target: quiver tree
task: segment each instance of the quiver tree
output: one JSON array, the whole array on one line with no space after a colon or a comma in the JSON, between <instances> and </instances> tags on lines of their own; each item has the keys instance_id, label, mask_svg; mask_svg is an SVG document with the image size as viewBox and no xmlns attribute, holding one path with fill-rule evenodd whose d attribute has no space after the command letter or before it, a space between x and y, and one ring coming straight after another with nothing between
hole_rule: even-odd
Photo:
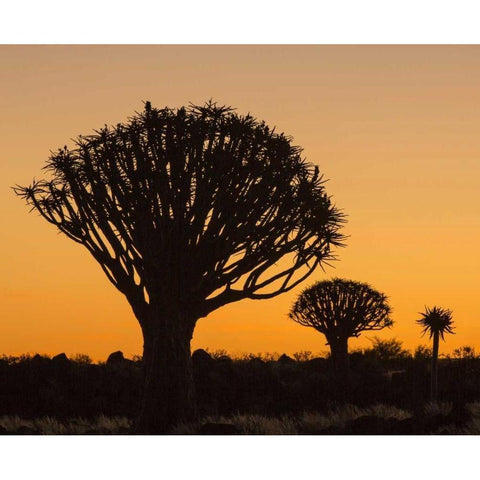
<instances>
[{"instance_id":1,"label":"quiver tree","mask_svg":"<svg viewBox=\"0 0 480 480\"><path fill-rule=\"evenodd\" d=\"M357 337L364 331L380 330L393 324L390 318L391 309L385 295L375 290L367 284L353 281L335 278L329 281L320 281L302 291L289 313L290 318L301 325L314 328L325 336L331 352L331 357L335 373L339 381L345 382L349 374L348 355L348 338Z\"/></svg>"},{"instance_id":2,"label":"quiver tree","mask_svg":"<svg viewBox=\"0 0 480 480\"><path fill-rule=\"evenodd\" d=\"M425 307L425 312L420 314L421 318L416 321L422 328L422 335L428 333L431 340L433 337L433 344L431 362L430 393L430 397L432 402L437 400L438 392L438 364L439 342L440 336L444 341L444 334L447 333L453 334L453 326L452 311L435 306L432 308Z\"/></svg>"},{"instance_id":3,"label":"quiver tree","mask_svg":"<svg viewBox=\"0 0 480 480\"><path fill-rule=\"evenodd\" d=\"M210 102L200 107L154 109L148 101L143 112L135 114L127 123L101 129L93 135L77 137L74 149L64 148L52 154L46 166L51 179L35 181L29 187L15 187L15 192L70 239L83 245L97 261L110 281L127 298L141 327L144 343L145 381L137 432L163 432L176 422L192 418L196 412L191 366L190 343L197 320L223 305L243 299L267 299L288 291L306 278L321 264L332 257L332 247L341 245L342 237L339 230L344 220L327 195L320 171L301 158L301 148L292 145L290 137L278 133L249 115L241 116L228 107L220 107Z\"/></svg>"}]
</instances>

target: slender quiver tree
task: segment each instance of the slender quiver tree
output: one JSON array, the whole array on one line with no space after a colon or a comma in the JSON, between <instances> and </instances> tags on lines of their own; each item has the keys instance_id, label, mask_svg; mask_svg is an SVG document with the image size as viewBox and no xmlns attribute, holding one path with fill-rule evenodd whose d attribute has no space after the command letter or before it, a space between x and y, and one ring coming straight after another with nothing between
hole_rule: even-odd
<instances>
[{"instance_id":1,"label":"slender quiver tree","mask_svg":"<svg viewBox=\"0 0 480 480\"><path fill-rule=\"evenodd\" d=\"M127 123L101 129L92 136L79 136L73 149L64 148L52 154L46 166L51 179L36 181L28 187L14 187L17 194L69 238L87 248L116 288L126 296L141 327L144 342L143 353L145 381L136 432L164 433L175 423L194 418L195 398L191 364L190 343L197 320L223 305L243 299L266 299L290 290L310 275L320 264L332 257L332 247L341 245L342 237L339 231L344 219L328 197L319 170L301 158L301 148L291 145L291 139L249 116L239 116L231 108L209 103L201 107L153 109L147 101L144 111L132 117Z\"/></svg>"},{"instance_id":2,"label":"slender quiver tree","mask_svg":"<svg viewBox=\"0 0 480 480\"><path fill-rule=\"evenodd\" d=\"M389 316L391 312L386 296L371 288L368 284L336 278L330 281L321 281L314 284L303 291L294 304L289 314L290 318L301 325L311 327L324 334L331 351L331 356L335 373L339 382L345 383L349 375L348 352L348 338L353 337L358 337L363 331L380 330L393 324Z\"/></svg>"},{"instance_id":3,"label":"slender quiver tree","mask_svg":"<svg viewBox=\"0 0 480 480\"><path fill-rule=\"evenodd\" d=\"M430 333L429 334L431 340L433 336L433 343L431 363L431 370L430 397L432 402L437 401L438 391L438 363L439 341L440 335L443 341L444 339L444 334L449 333L453 334L453 328L452 311L435 306L432 308L425 307L425 313L418 313L423 316L416 322L423 327L422 334Z\"/></svg>"}]
</instances>

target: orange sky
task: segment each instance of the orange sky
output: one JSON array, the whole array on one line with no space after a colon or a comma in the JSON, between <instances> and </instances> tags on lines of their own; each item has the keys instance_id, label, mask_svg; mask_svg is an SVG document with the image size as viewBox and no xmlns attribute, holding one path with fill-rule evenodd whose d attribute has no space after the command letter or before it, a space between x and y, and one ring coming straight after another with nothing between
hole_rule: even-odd
<instances>
[{"instance_id":1,"label":"orange sky","mask_svg":"<svg viewBox=\"0 0 480 480\"><path fill-rule=\"evenodd\" d=\"M424 305L437 305L453 309L457 332L441 348L445 352L467 343L480 349L480 321L477 302L480 291L480 46L0 46L0 149L1 281L0 354L83 352L98 360L119 349L129 356L141 353L141 333L128 304L107 280L100 268L83 248L60 234L13 195L10 185L29 183L34 176L39 177L50 150L70 143L69 139L107 124L122 122L148 99L155 105L173 107L213 99L236 107L240 113L250 113L292 136L305 154L330 180L326 189L349 217L345 232L349 236L347 248L341 250L335 269L319 270L303 286L323 278L338 276L366 282L390 296L395 327L378 335L385 338L398 337L408 349L425 342L415 321ZM326 351L324 336L290 321L285 316L301 288L269 301L243 301L224 307L198 323L192 348L226 349L231 352L293 352L301 350ZM369 333L351 343L352 347L369 345Z\"/></svg>"}]
</instances>

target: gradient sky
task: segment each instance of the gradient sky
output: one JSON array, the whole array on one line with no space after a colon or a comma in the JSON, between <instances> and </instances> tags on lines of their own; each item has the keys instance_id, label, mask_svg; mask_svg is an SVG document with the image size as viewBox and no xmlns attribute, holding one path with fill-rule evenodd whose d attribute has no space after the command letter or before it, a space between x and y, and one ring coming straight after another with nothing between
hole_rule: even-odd
<instances>
[{"instance_id":1,"label":"gradient sky","mask_svg":"<svg viewBox=\"0 0 480 480\"><path fill-rule=\"evenodd\" d=\"M337 276L367 282L390 297L395 327L377 334L383 338L397 337L409 349L426 342L415 322L425 305L439 305L453 310L457 334L448 337L442 353L467 343L480 349L480 319L478 304L480 289L480 46L0 46L0 212L2 223L0 242L0 354L84 352L96 359L105 359L111 351L121 350L128 356L141 353L141 332L127 302L112 286L86 250L60 234L11 193L12 184L28 184L34 176L39 177L50 150L72 143L69 139L107 124L123 122L148 99L157 107L201 103L209 99L236 107L241 114L248 112L294 137L294 143L302 146L307 160L318 165L329 181L326 189L349 217L345 232L350 236L333 269L319 270L296 290L265 302L245 300L225 307L198 322L192 348L226 349L232 353L327 351L323 335L287 320L288 310L301 289L317 280ZM353 348L369 345L372 332L350 342Z\"/></svg>"}]
</instances>

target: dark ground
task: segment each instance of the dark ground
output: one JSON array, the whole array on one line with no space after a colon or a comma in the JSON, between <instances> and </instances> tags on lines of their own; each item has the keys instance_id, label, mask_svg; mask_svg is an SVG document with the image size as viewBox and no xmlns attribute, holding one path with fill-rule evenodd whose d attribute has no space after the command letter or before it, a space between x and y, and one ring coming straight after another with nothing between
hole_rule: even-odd
<instances>
[{"instance_id":1,"label":"dark ground","mask_svg":"<svg viewBox=\"0 0 480 480\"><path fill-rule=\"evenodd\" d=\"M285 355L270 361L254 356L231 360L227 355L213 356L203 350L197 350L192 355L200 416L225 416L243 414L255 414L271 417L300 414L304 412L326 412L346 403L364 408L379 403L412 411L413 417L400 423L365 415L341 427L306 433L327 434L384 433L431 433L444 423L460 426L469 419L464 404L480 400L480 358L445 358L440 360L439 375L439 399L452 404L453 408L445 419L439 414L428 417L424 415L424 407L429 399L429 359L403 355L391 358L381 358L372 351L357 352L350 355L351 376L348 392L340 391L336 381L332 378L330 360L323 358L295 360ZM142 381L142 360L127 360L117 351L105 364L91 364L86 357L70 360L63 354L50 358L41 356L7 357L0 358L0 415L17 415L23 418L53 417L60 420L74 417L91 418L99 415L135 418Z\"/></svg>"}]
</instances>

